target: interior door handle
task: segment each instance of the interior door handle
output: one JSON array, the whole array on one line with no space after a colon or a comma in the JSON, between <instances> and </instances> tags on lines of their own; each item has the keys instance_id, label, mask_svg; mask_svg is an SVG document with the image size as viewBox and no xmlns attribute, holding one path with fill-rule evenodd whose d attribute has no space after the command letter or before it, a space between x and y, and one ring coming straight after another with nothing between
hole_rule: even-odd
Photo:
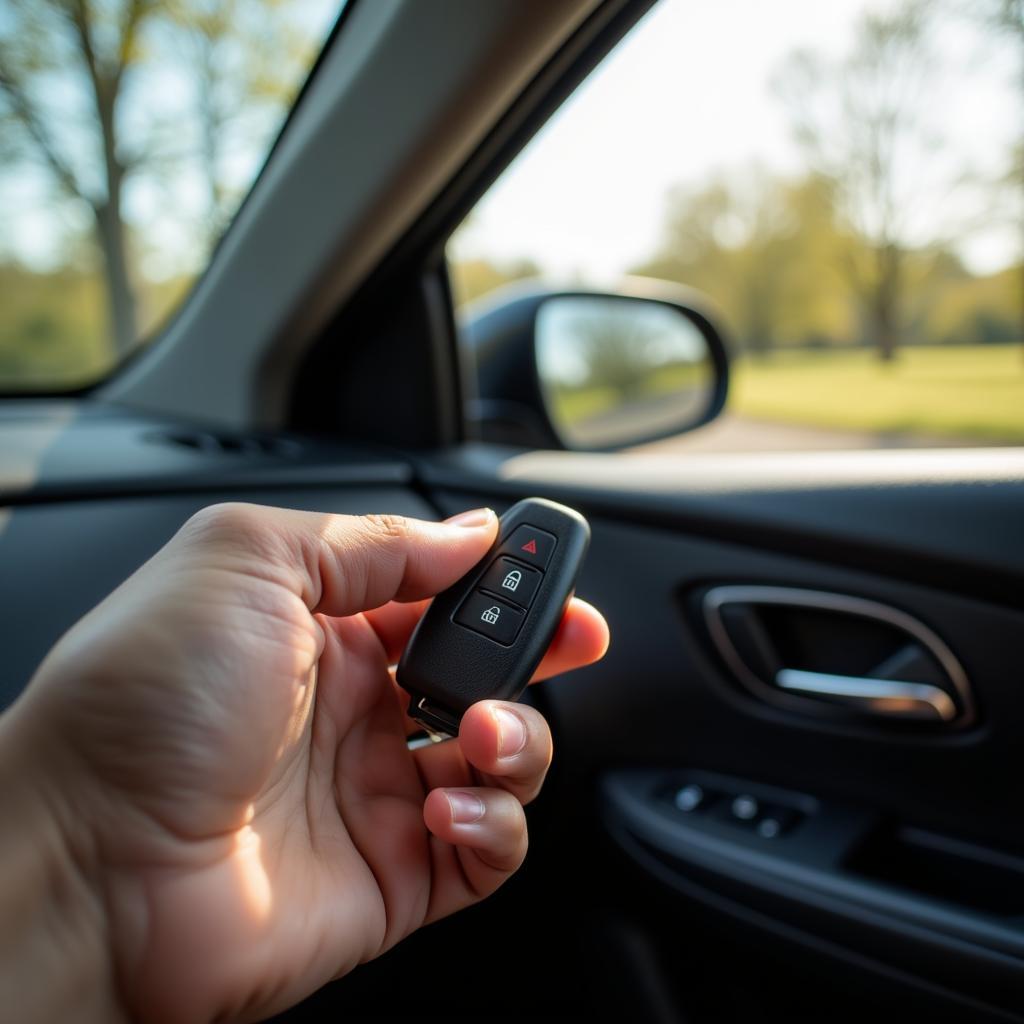
<instances>
[{"instance_id":1,"label":"interior door handle","mask_svg":"<svg viewBox=\"0 0 1024 1024\"><path fill-rule=\"evenodd\" d=\"M943 640L920 620L897 608L855 596L776 586L728 584L711 587L700 599L710 639L736 682L756 698L794 713L835 723L874 723L877 729L967 727L975 718L973 694L963 667Z\"/></svg>"},{"instance_id":2,"label":"interior door handle","mask_svg":"<svg viewBox=\"0 0 1024 1024\"><path fill-rule=\"evenodd\" d=\"M863 677L847 676L784 668L776 674L775 683L781 689L810 696L830 699L861 711L893 718L949 721L956 717L957 709L948 694L938 687L929 684Z\"/></svg>"}]
</instances>

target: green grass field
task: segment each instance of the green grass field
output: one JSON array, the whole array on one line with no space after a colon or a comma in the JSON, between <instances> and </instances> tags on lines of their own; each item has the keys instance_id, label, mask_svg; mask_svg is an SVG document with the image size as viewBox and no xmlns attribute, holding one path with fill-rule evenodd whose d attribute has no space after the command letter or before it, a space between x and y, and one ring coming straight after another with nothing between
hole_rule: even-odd
<instances>
[{"instance_id":1,"label":"green grass field","mask_svg":"<svg viewBox=\"0 0 1024 1024\"><path fill-rule=\"evenodd\" d=\"M925 435L982 442L1024 443L1024 347L1004 346L913 348L903 349L892 364L883 365L872 351L806 351L779 353L767 359L741 359L735 363L728 407L730 413L779 422L889 434Z\"/></svg>"}]
</instances>

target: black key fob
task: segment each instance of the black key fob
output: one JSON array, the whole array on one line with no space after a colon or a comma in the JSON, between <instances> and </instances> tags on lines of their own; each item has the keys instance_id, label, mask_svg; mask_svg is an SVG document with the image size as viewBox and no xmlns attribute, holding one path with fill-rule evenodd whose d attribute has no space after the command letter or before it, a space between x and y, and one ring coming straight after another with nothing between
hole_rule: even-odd
<instances>
[{"instance_id":1,"label":"black key fob","mask_svg":"<svg viewBox=\"0 0 1024 1024\"><path fill-rule=\"evenodd\" d=\"M397 668L397 682L411 695L409 714L433 734L456 735L462 715L477 700L492 698L514 701L520 697L553 638L573 591L589 542L590 530L585 518L575 510L544 499L532 498L517 502L500 520L498 539L485 557L458 582L437 596L417 626Z\"/></svg>"}]
</instances>

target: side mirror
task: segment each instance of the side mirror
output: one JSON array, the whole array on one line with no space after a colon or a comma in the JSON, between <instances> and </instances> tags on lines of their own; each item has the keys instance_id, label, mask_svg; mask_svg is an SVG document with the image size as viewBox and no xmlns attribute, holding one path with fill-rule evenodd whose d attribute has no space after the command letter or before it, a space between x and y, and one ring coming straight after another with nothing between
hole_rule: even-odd
<instances>
[{"instance_id":1,"label":"side mirror","mask_svg":"<svg viewBox=\"0 0 1024 1024\"><path fill-rule=\"evenodd\" d=\"M519 286L504 290L467 312L462 331L470 368L468 414L482 440L519 446L584 450L613 450L688 431L713 419L724 406L728 384L728 354L722 335L702 309L703 303L697 294L659 282L633 279L622 292L562 291Z\"/></svg>"}]
</instances>

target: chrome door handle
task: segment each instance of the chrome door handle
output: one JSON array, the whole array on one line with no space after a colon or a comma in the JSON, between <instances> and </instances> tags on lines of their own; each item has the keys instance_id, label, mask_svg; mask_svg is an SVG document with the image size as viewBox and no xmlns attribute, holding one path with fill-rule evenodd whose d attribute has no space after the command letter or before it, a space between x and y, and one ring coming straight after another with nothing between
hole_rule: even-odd
<instances>
[{"instance_id":1,"label":"chrome door handle","mask_svg":"<svg viewBox=\"0 0 1024 1024\"><path fill-rule=\"evenodd\" d=\"M847 676L783 668L778 671L775 682L780 689L809 696L832 698L842 704L885 717L949 721L957 715L957 709L949 695L939 687L928 684L864 677Z\"/></svg>"},{"instance_id":2,"label":"chrome door handle","mask_svg":"<svg viewBox=\"0 0 1024 1024\"><path fill-rule=\"evenodd\" d=\"M880 729L899 725L929 729L967 726L976 719L974 697L963 666L935 631L907 613L876 601L854 596L778 586L726 584L708 589L701 600L709 637L737 683L754 696L783 710L835 723ZM826 640L809 645L794 632L796 625L809 637L820 627L827 627ZM866 630L871 641L862 651L856 646ZM830 645L836 650L833 665ZM842 631L848 619L849 633Z\"/></svg>"}]
</instances>

